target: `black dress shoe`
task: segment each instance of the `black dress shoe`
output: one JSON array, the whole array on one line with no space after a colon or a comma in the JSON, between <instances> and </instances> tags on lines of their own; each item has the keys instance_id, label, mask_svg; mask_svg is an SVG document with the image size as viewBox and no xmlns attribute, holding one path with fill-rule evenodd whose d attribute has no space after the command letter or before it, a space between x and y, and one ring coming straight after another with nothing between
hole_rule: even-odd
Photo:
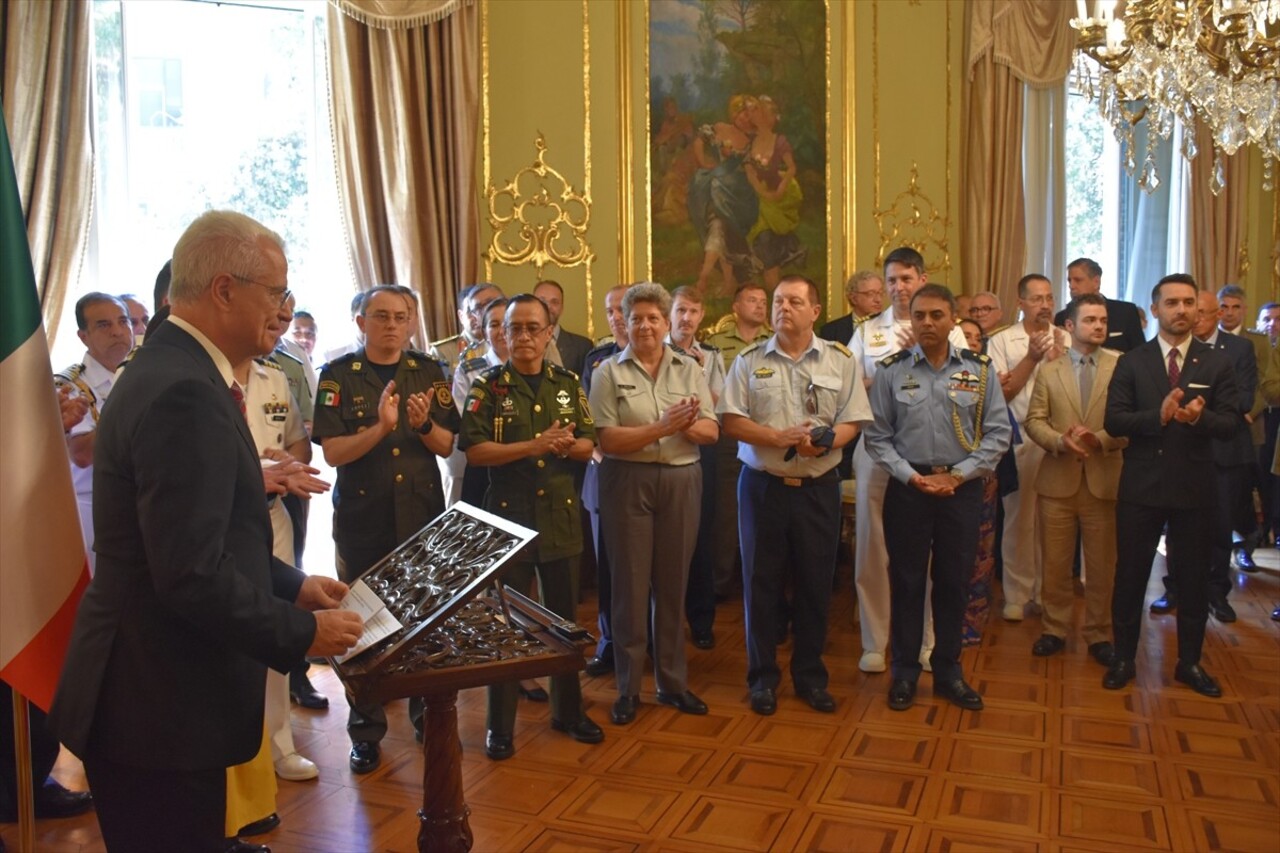
<instances>
[{"instance_id":1,"label":"black dress shoe","mask_svg":"<svg viewBox=\"0 0 1280 853\"><path fill-rule=\"evenodd\" d=\"M695 715L704 715L708 713L708 707L702 700L690 691L686 690L681 693L657 693L657 703L668 705L676 708L683 713Z\"/></svg>"},{"instance_id":2,"label":"black dress shoe","mask_svg":"<svg viewBox=\"0 0 1280 853\"><path fill-rule=\"evenodd\" d=\"M485 753L488 758L495 761L505 760L513 756L514 752L513 735L501 735L489 730L486 735L485 748Z\"/></svg>"},{"instance_id":3,"label":"black dress shoe","mask_svg":"<svg viewBox=\"0 0 1280 853\"><path fill-rule=\"evenodd\" d=\"M1114 647L1110 642L1103 641L1088 645L1088 652L1096 661L1104 666L1110 666L1114 658Z\"/></svg>"},{"instance_id":4,"label":"black dress shoe","mask_svg":"<svg viewBox=\"0 0 1280 853\"><path fill-rule=\"evenodd\" d=\"M1176 597L1167 593L1152 601L1149 608L1151 613L1158 614L1162 614L1169 613L1177 608Z\"/></svg>"},{"instance_id":5,"label":"black dress shoe","mask_svg":"<svg viewBox=\"0 0 1280 853\"><path fill-rule=\"evenodd\" d=\"M1237 614L1225 598L1211 597L1207 603L1208 611L1215 619L1221 623L1232 623L1237 621Z\"/></svg>"},{"instance_id":6,"label":"black dress shoe","mask_svg":"<svg viewBox=\"0 0 1280 853\"><path fill-rule=\"evenodd\" d=\"M88 791L70 791L55 781L49 779L44 786L35 792L34 813L37 819L53 819L70 817L84 813L93 807L93 797Z\"/></svg>"},{"instance_id":7,"label":"black dress shoe","mask_svg":"<svg viewBox=\"0 0 1280 853\"><path fill-rule=\"evenodd\" d=\"M1274 608L1271 615L1271 619L1274 621L1280 622L1280 605L1279 607Z\"/></svg>"},{"instance_id":8,"label":"black dress shoe","mask_svg":"<svg viewBox=\"0 0 1280 853\"><path fill-rule=\"evenodd\" d=\"M813 688L806 690L798 690L796 694L815 710L824 713L833 713L836 708L836 702L829 692L823 688Z\"/></svg>"},{"instance_id":9,"label":"black dress shoe","mask_svg":"<svg viewBox=\"0 0 1280 853\"><path fill-rule=\"evenodd\" d=\"M567 724L553 718L551 722L551 729L567 734L579 743L594 744L602 742L604 738L604 732L600 727L584 714L579 720L571 724Z\"/></svg>"},{"instance_id":10,"label":"black dress shoe","mask_svg":"<svg viewBox=\"0 0 1280 853\"><path fill-rule=\"evenodd\" d=\"M1065 639L1049 634L1042 634L1033 645L1032 652L1034 656L1043 657L1047 657L1062 651L1065 647Z\"/></svg>"},{"instance_id":11,"label":"black dress shoe","mask_svg":"<svg viewBox=\"0 0 1280 853\"><path fill-rule=\"evenodd\" d=\"M616 725L621 726L629 724L634 721L639 703L639 696L633 695L631 696L620 696L613 705L610 716L612 722Z\"/></svg>"},{"instance_id":12,"label":"black dress shoe","mask_svg":"<svg viewBox=\"0 0 1280 853\"><path fill-rule=\"evenodd\" d=\"M1174 676L1175 680L1189 686L1196 692L1211 698L1220 698L1222 694L1221 688L1213 677L1208 674L1199 664L1185 664L1180 662L1176 665Z\"/></svg>"},{"instance_id":13,"label":"black dress shoe","mask_svg":"<svg viewBox=\"0 0 1280 853\"><path fill-rule=\"evenodd\" d=\"M776 712L777 704L775 691L771 688L766 688L752 691L750 697L750 706L753 712L759 715L766 716L772 715Z\"/></svg>"},{"instance_id":14,"label":"black dress shoe","mask_svg":"<svg viewBox=\"0 0 1280 853\"><path fill-rule=\"evenodd\" d=\"M909 709L914 704L917 688L916 682L905 679L895 679L892 683L888 695L888 704L891 710L902 711Z\"/></svg>"},{"instance_id":15,"label":"black dress shoe","mask_svg":"<svg viewBox=\"0 0 1280 853\"><path fill-rule=\"evenodd\" d=\"M253 836L265 834L272 831L278 827L281 822L277 813L273 813L264 818L241 827L236 834L238 836Z\"/></svg>"},{"instance_id":16,"label":"black dress shoe","mask_svg":"<svg viewBox=\"0 0 1280 853\"><path fill-rule=\"evenodd\" d=\"M714 635L710 630L705 632L694 632L692 636L692 643L697 648L705 650L714 648L716 642Z\"/></svg>"},{"instance_id":17,"label":"black dress shoe","mask_svg":"<svg viewBox=\"0 0 1280 853\"><path fill-rule=\"evenodd\" d=\"M1104 676L1102 683L1104 688L1114 690L1122 689L1132 680L1136 677L1136 669L1133 661L1129 660L1115 659L1113 654L1113 660Z\"/></svg>"},{"instance_id":18,"label":"black dress shoe","mask_svg":"<svg viewBox=\"0 0 1280 853\"><path fill-rule=\"evenodd\" d=\"M965 682L963 678L956 678L948 681L935 681L933 688L934 696L946 699L955 705L963 709L977 711L982 710L984 706L982 697Z\"/></svg>"},{"instance_id":19,"label":"black dress shoe","mask_svg":"<svg viewBox=\"0 0 1280 853\"><path fill-rule=\"evenodd\" d=\"M1258 571L1258 567L1254 561L1250 552L1244 548L1238 548L1233 551L1230 562L1231 567L1243 572L1250 573L1254 573Z\"/></svg>"},{"instance_id":20,"label":"black dress shoe","mask_svg":"<svg viewBox=\"0 0 1280 853\"><path fill-rule=\"evenodd\" d=\"M602 658L598 656L593 656L587 660L584 669L585 673L591 677L598 677L614 671L614 661L610 658Z\"/></svg>"},{"instance_id":21,"label":"black dress shoe","mask_svg":"<svg viewBox=\"0 0 1280 853\"><path fill-rule=\"evenodd\" d=\"M349 768L356 774L366 774L375 770L380 766L381 753L379 743L370 741L354 742L349 757Z\"/></svg>"},{"instance_id":22,"label":"black dress shoe","mask_svg":"<svg viewBox=\"0 0 1280 853\"><path fill-rule=\"evenodd\" d=\"M290 698L295 703L304 708L315 710L323 710L329 708L329 701L327 697L316 690L305 673L297 674L291 673L289 679Z\"/></svg>"},{"instance_id":23,"label":"black dress shoe","mask_svg":"<svg viewBox=\"0 0 1280 853\"><path fill-rule=\"evenodd\" d=\"M520 684L519 691L520 695L530 701L535 702L544 703L549 701L549 697L545 689L540 686L532 688L526 688Z\"/></svg>"}]
</instances>

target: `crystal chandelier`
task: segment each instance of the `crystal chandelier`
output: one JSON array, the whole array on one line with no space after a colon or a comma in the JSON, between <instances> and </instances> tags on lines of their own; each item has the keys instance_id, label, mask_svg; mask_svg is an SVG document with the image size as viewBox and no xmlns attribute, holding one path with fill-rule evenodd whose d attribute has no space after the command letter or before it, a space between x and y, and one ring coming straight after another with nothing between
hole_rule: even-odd
<instances>
[{"instance_id":1,"label":"crystal chandelier","mask_svg":"<svg viewBox=\"0 0 1280 853\"><path fill-rule=\"evenodd\" d=\"M1168 142L1174 134L1176 118L1181 120L1180 150L1188 162L1199 153L1195 138L1196 122L1203 122L1211 133L1214 159L1210 188L1216 196L1225 185L1224 155L1231 156L1246 142L1258 146L1262 153L1264 189L1272 190L1275 161L1280 159L1280 0L1077 0L1078 16L1070 22L1078 32L1075 72L1085 94L1098 102L1100 113L1127 150L1126 169L1131 176L1137 168L1134 129L1145 119L1147 123L1145 155L1137 183L1147 193L1161 184L1154 157L1158 139Z\"/></svg>"}]
</instances>

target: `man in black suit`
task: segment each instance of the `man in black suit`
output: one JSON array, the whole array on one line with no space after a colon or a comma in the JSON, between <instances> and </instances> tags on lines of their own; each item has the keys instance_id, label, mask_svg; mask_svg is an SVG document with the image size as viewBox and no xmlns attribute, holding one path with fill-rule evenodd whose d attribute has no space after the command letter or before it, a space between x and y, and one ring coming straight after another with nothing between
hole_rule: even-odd
<instances>
[{"instance_id":1,"label":"man in black suit","mask_svg":"<svg viewBox=\"0 0 1280 853\"><path fill-rule=\"evenodd\" d=\"M1197 290L1192 276L1177 273L1161 279L1152 292L1152 312L1160 327L1157 338L1120 357L1109 386L1104 426L1109 435L1130 438L1124 452L1116 513L1117 565L1112 609L1116 656L1102 682L1106 689L1120 689L1133 678L1145 594L1159 537L1167 525L1167 565L1180 593L1177 621L1179 659L1173 676L1204 696L1221 696L1219 685L1199 664L1207 614L1206 603L1216 489L1204 487L1215 479L1212 439L1230 440L1241 425L1241 406L1232 367L1223 355L1190 335L1197 315Z\"/></svg>"},{"instance_id":2,"label":"man in black suit","mask_svg":"<svg viewBox=\"0 0 1280 853\"><path fill-rule=\"evenodd\" d=\"M873 270L860 270L850 277L845 286L845 295L852 312L825 324L818 330L818 336L826 340L848 345L857 327L871 317L878 315L883 310L886 293L884 282L880 274Z\"/></svg>"},{"instance_id":3,"label":"man in black suit","mask_svg":"<svg viewBox=\"0 0 1280 853\"><path fill-rule=\"evenodd\" d=\"M559 350L562 366L579 375L583 374L586 357L594 345L589 338L568 331L562 328L559 322L563 310L564 298L563 289L558 282L551 280L542 280L535 285L533 293L546 304L552 317L553 331L552 339Z\"/></svg>"},{"instance_id":4,"label":"man in black suit","mask_svg":"<svg viewBox=\"0 0 1280 853\"><path fill-rule=\"evenodd\" d=\"M1107 339L1103 346L1121 352L1127 352L1143 344L1146 340L1138 307L1132 303L1107 297L1108 328ZM1066 269L1071 300L1083 294L1100 292L1102 269L1093 259L1082 257L1071 262ZM1063 327L1066 316L1065 308L1054 317L1054 325Z\"/></svg>"},{"instance_id":5,"label":"man in black suit","mask_svg":"<svg viewBox=\"0 0 1280 853\"><path fill-rule=\"evenodd\" d=\"M1218 328L1220 312L1219 301L1211 291L1201 291L1198 296L1199 318L1192 329L1195 338L1221 353L1231 366L1237 387L1241 418L1231 439L1214 439L1212 446L1216 475L1217 497L1215 505L1207 604L1209 613L1220 622L1235 622L1237 617L1227 598L1232 586L1230 573L1233 547L1233 531L1241 533L1247 543L1252 541L1257 529L1252 497L1252 484L1256 461L1249 426L1245 417L1253 401L1258 379L1256 356L1253 347L1247 339L1230 334ZM1176 608L1178 598L1177 583L1172 575L1165 575L1166 594L1151 603L1152 613L1164 613Z\"/></svg>"},{"instance_id":6,"label":"man in black suit","mask_svg":"<svg viewBox=\"0 0 1280 853\"><path fill-rule=\"evenodd\" d=\"M97 571L81 602L49 723L54 734L83 760L107 849L219 851L224 847L225 767L252 759L262 745L265 665L286 674L305 655L337 655L352 646L362 630L358 615L334 609L347 587L331 579L310 577L272 558L272 530L264 497L264 474L243 413L243 390L233 381L234 366L271 351L286 323L281 309L288 296L286 262L279 236L243 215L213 210L196 219L174 247L170 316L137 353L116 385L99 424L95 452L95 514Z\"/></svg>"}]
</instances>

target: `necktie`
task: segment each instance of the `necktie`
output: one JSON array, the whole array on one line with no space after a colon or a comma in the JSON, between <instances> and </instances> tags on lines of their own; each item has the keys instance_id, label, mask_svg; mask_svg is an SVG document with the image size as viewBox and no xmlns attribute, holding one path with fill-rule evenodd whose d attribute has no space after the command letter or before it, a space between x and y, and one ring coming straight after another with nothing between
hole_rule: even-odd
<instances>
[{"instance_id":1,"label":"necktie","mask_svg":"<svg viewBox=\"0 0 1280 853\"><path fill-rule=\"evenodd\" d=\"M1167 363L1170 388L1177 388L1180 378L1180 370L1178 364L1179 351L1175 348L1170 350Z\"/></svg>"},{"instance_id":2,"label":"necktie","mask_svg":"<svg viewBox=\"0 0 1280 853\"><path fill-rule=\"evenodd\" d=\"M233 383L229 388L230 393L237 405L242 416L247 416L247 409L244 395L238 383Z\"/></svg>"},{"instance_id":3,"label":"necktie","mask_svg":"<svg viewBox=\"0 0 1280 853\"><path fill-rule=\"evenodd\" d=\"M1081 401L1081 408L1082 412L1087 408L1090 400L1094 379L1094 364L1091 356L1084 356L1081 362L1079 378L1079 389Z\"/></svg>"}]
</instances>

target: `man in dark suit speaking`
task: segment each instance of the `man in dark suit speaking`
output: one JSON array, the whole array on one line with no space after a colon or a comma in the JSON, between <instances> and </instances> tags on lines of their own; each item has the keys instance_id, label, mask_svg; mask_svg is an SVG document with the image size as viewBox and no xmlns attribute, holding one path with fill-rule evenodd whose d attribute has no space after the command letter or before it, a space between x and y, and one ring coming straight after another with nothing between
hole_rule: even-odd
<instances>
[{"instance_id":1,"label":"man in dark suit speaking","mask_svg":"<svg viewBox=\"0 0 1280 853\"><path fill-rule=\"evenodd\" d=\"M171 316L140 349L117 383L99 424L95 452L94 517L98 571L80 603L71 643L48 722L55 735L83 760L107 849L218 851L224 847L225 767L252 759L262 743L266 665L285 674L306 655L339 655L355 643L363 627L355 613L334 610L347 587L329 578L309 577L272 557L272 530L264 495L264 472L245 422L242 391L232 378L235 365L272 350L285 325L281 309L288 297L287 264L279 236L239 213L210 211L197 218L179 239L172 259Z\"/></svg>"},{"instance_id":2,"label":"man in dark suit speaking","mask_svg":"<svg viewBox=\"0 0 1280 853\"><path fill-rule=\"evenodd\" d=\"M1213 440L1231 440L1241 419L1236 381L1231 365L1221 353L1192 337L1191 331L1198 314L1196 285L1190 275L1176 274L1161 279L1152 293L1152 312L1159 324L1158 337L1119 358L1109 388L1103 428L1114 437L1129 437L1130 443L1124 450L1116 513L1117 563L1112 608L1115 652L1102 686L1119 690L1133 678L1145 594L1160 533L1167 527L1167 566L1180 594L1177 615L1178 660L1173 677L1205 696L1221 696L1220 687L1199 665L1207 615L1208 576L1216 499Z\"/></svg>"},{"instance_id":3,"label":"man in dark suit speaking","mask_svg":"<svg viewBox=\"0 0 1280 853\"><path fill-rule=\"evenodd\" d=\"M1106 298L1108 321L1107 339L1103 346L1120 352L1127 352L1143 344L1146 340L1137 306L1129 302ZM1070 299L1074 299L1086 293L1098 293L1101 289L1102 267L1090 258L1082 257L1071 262L1066 269ZM1065 309L1054 316L1054 325L1063 327L1066 315Z\"/></svg>"}]
</instances>

